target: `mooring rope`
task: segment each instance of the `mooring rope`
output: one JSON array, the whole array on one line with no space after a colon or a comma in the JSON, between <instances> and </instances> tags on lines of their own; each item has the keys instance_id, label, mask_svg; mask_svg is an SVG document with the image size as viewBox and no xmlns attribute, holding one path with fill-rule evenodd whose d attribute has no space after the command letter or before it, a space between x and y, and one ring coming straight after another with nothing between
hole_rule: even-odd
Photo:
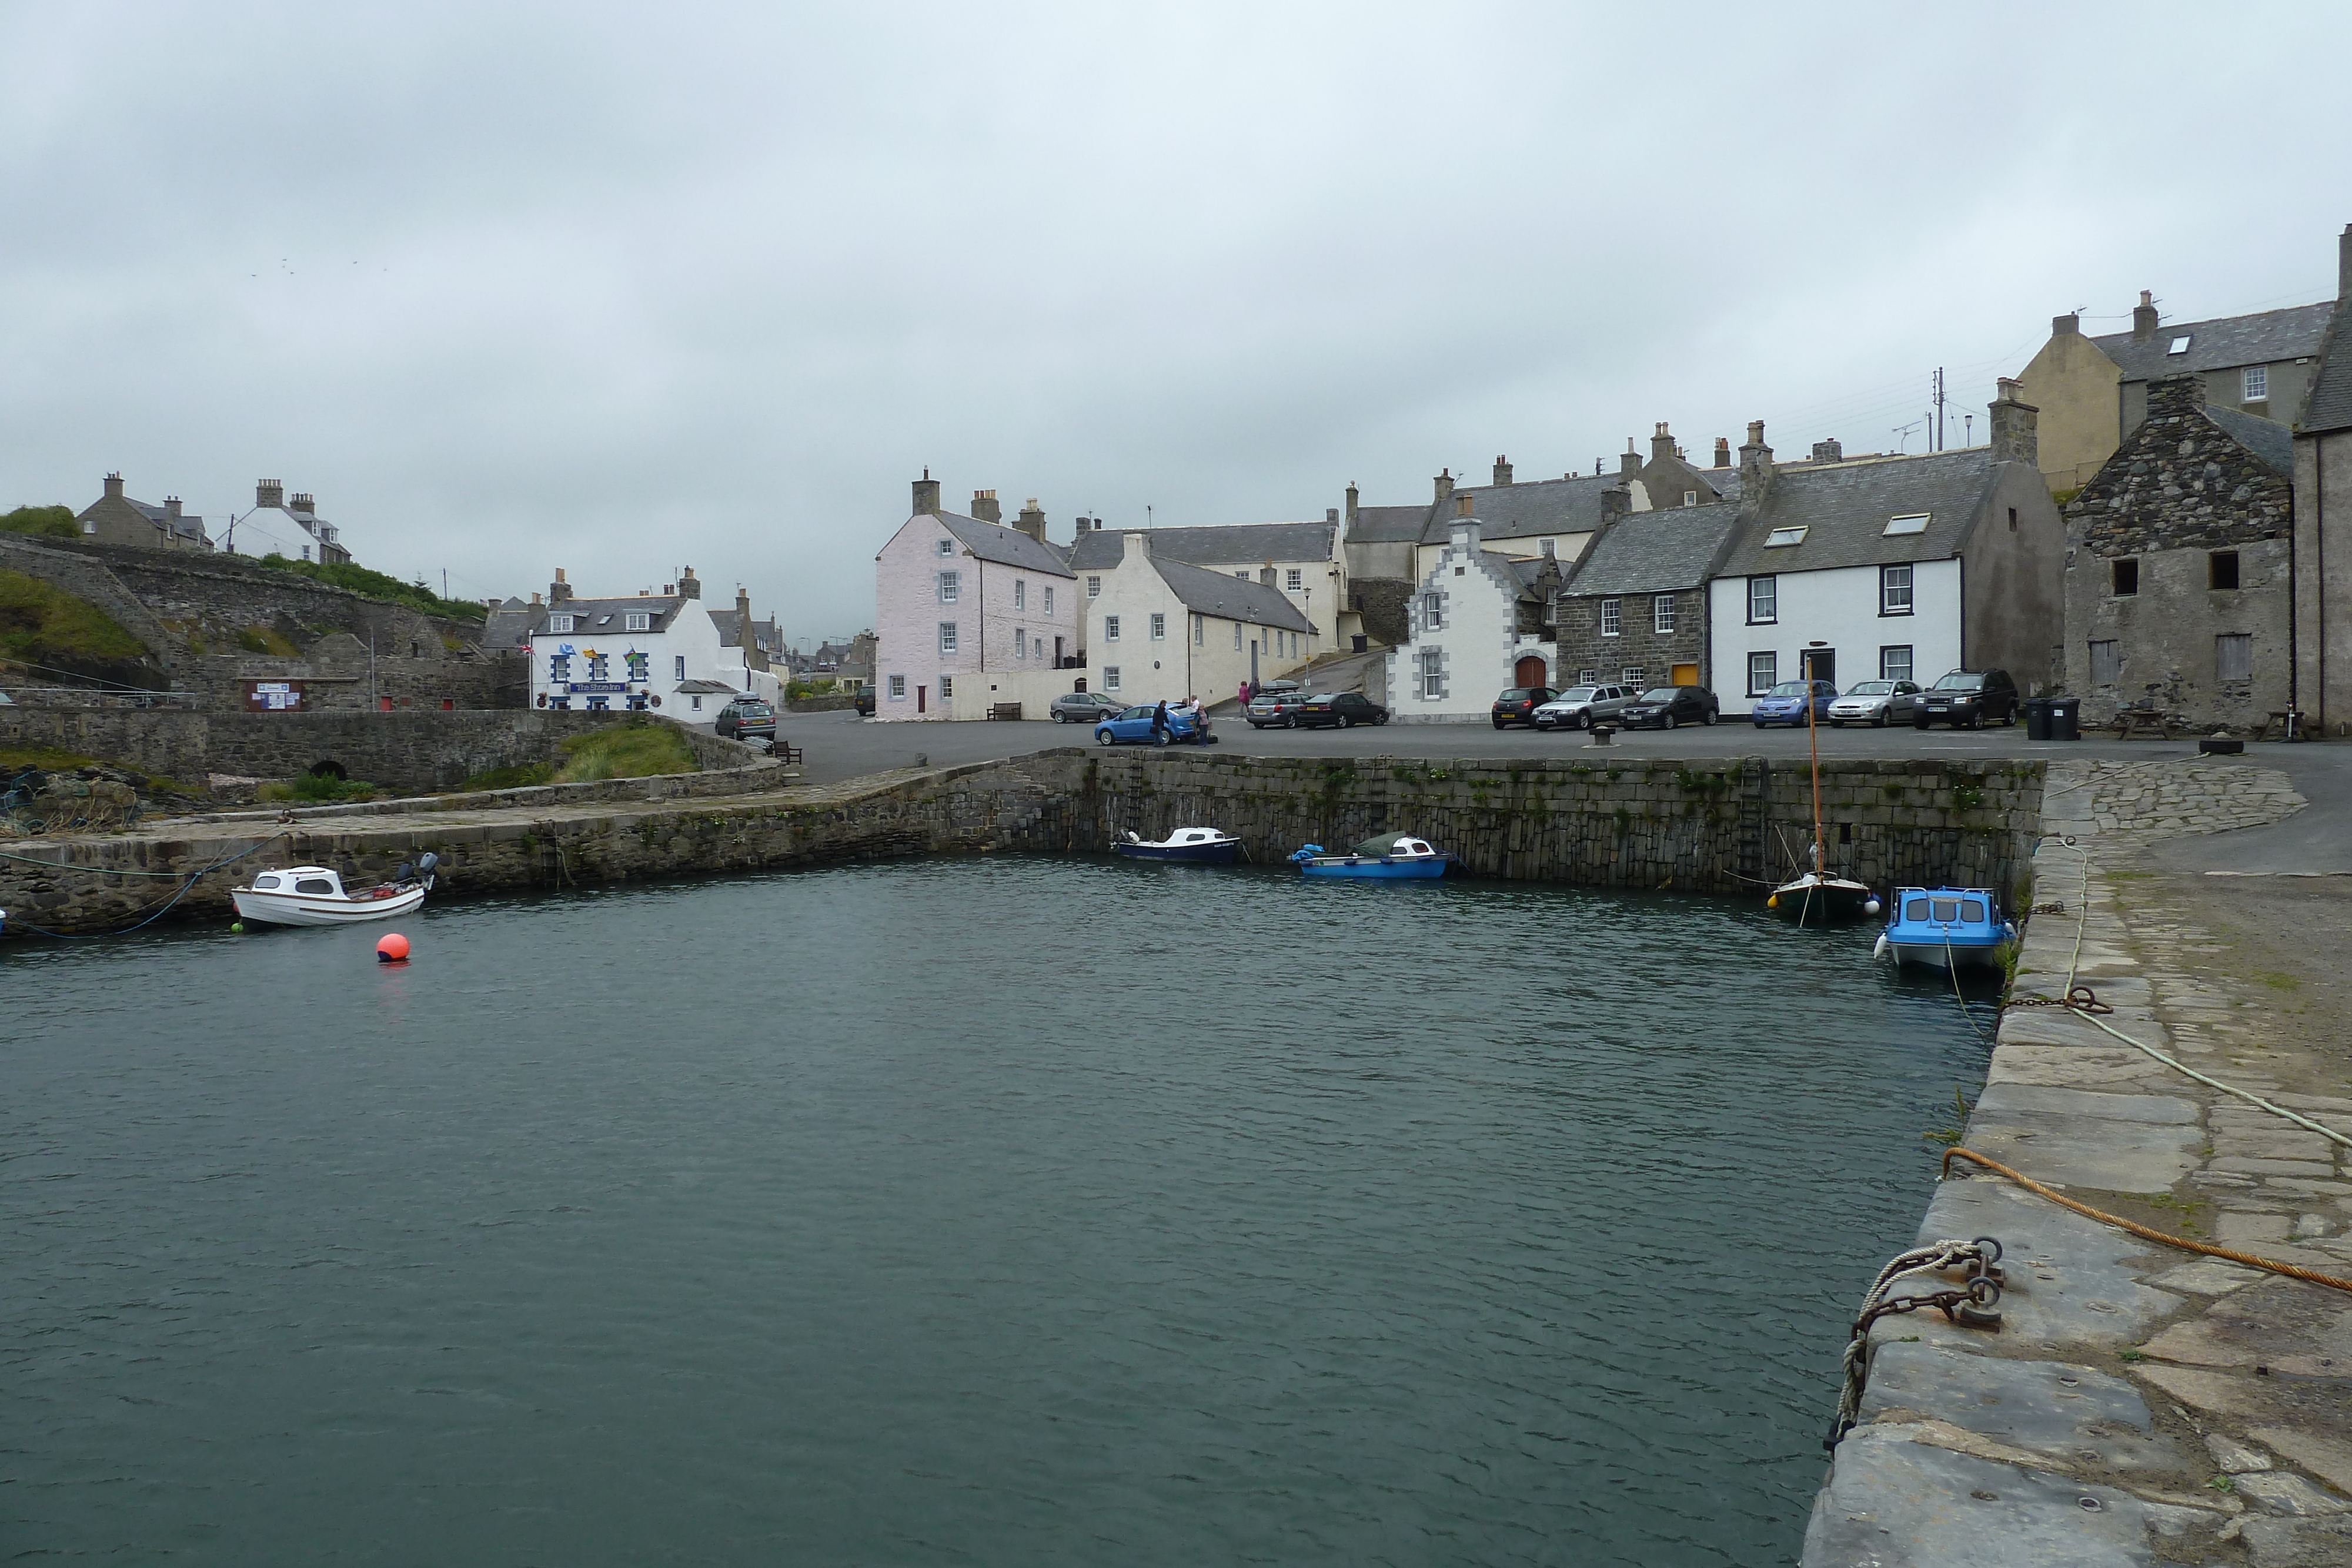
<instances>
[{"instance_id":1,"label":"mooring rope","mask_svg":"<svg viewBox=\"0 0 2352 1568\"><path fill-rule=\"evenodd\" d=\"M135 924L112 931L94 933L68 933L44 928L26 921L18 922L25 929L53 938L74 940L93 940L131 934L159 919L179 903L203 877L215 871L257 852L279 837L289 836L283 828L244 850L225 857L184 876L181 885ZM30 863L47 865L53 869L99 871L102 868L81 867L58 862L35 861ZM107 874L173 875L178 873L101 873Z\"/></svg>"},{"instance_id":2,"label":"mooring rope","mask_svg":"<svg viewBox=\"0 0 2352 1568\"><path fill-rule=\"evenodd\" d=\"M1943 1155L1944 1179L1951 1179L1951 1163L1960 1158L1990 1170L2033 1193L2086 1217L2153 1241L2352 1293L2352 1281L2300 1266L2174 1235L2088 1206L1998 1161L1966 1147L1953 1147Z\"/></svg>"}]
</instances>

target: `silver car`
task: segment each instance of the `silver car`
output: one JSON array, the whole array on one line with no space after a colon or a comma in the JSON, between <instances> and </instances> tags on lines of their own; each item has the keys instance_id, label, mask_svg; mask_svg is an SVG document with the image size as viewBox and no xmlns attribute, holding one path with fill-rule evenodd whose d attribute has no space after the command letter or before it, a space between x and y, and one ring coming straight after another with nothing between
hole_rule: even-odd
<instances>
[{"instance_id":1,"label":"silver car","mask_svg":"<svg viewBox=\"0 0 2352 1568\"><path fill-rule=\"evenodd\" d=\"M1873 680L1857 683L1831 703L1826 712L1831 726L1842 727L1846 723L1866 723L1879 728L1890 723L1911 723L1922 702L1922 688L1909 681Z\"/></svg>"},{"instance_id":2,"label":"silver car","mask_svg":"<svg viewBox=\"0 0 2352 1568\"><path fill-rule=\"evenodd\" d=\"M1629 687L1615 685L1580 685L1560 692L1555 698L1537 708L1529 717L1537 729L1570 728L1587 729L1595 719L1613 716L1637 698L1638 694Z\"/></svg>"}]
</instances>

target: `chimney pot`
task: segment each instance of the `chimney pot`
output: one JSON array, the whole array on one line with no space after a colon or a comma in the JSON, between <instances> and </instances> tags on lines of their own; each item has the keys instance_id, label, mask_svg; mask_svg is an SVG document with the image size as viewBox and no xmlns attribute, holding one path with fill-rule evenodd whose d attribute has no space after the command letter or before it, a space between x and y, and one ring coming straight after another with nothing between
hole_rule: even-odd
<instances>
[{"instance_id":1,"label":"chimney pot","mask_svg":"<svg viewBox=\"0 0 2352 1568\"><path fill-rule=\"evenodd\" d=\"M971 515L977 520L992 523L1001 523L1001 511L996 492L992 489L973 492Z\"/></svg>"},{"instance_id":2,"label":"chimney pot","mask_svg":"<svg viewBox=\"0 0 2352 1568\"><path fill-rule=\"evenodd\" d=\"M1508 486L1513 483L1513 467L1506 456L1498 455L1495 462L1493 473L1493 483L1496 487Z\"/></svg>"},{"instance_id":3,"label":"chimney pot","mask_svg":"<svg viewBox=\"0 0 2352 1568\"><path fill-rule=\"evenodd\" d=\"M1660 421L1655 423L1651 443L1653 462L1666 460L1677 456L1668 422Z\"/></svg>"},{"instance_id":4,"label":"chimney pot","mask_svg":"<svg viewBox=\"0 0 2352 1568\"><path fill-rule=\"evenodd\" d=\"M1041 544L1045 542L1046 525L1045 515L1035 497L1031 497L1018 515L1015 526L1018 530L1027 535Z\"/></svg>"},{"instance_id":5,"label":"chimney pot","mask_svg":"<svg viewBox=\"0 0 2352 1568\"><path fill-rule=\"evenodd\" d=\"M103 493L107 498L121 499L124 493L124 484L120 471L108 473L104 477Z\"/></svg>"},{"instance_id":6,"label":"chimney pot","mask_svg":"<svg viewBox=\"0 0 2352 1568\"><path fill-rule=\"evenodd\" d=\"M1442 503L1453 495L1455 482L1449 468L1443 470L1434 480L1435 498L1437 502Z\"/></svg>"},{"instance_id":7,"label":"chimney pot","mask_svg":"<svg viewBox=\"0 0 2352 1568\"><path fill-rule=\"evenodd\" d=\"M2160 316L2152 299L2152 290L2140 290L2139 302L2133 311L2133 335L2136 340L2146 340L2155 336L2160 322Z\"/></svg>"},{"instance_id":8,"label":"chimney pot","mask_svg":"<svg viewBox=\"0 0 2352 1568\"><path fill-rule=\"evenodd\" d=\"M701 596L700 584L693 573L691 566L681 568L678 589L680 595L686 598L698 601Z\"/></svg>"}]
</instances>

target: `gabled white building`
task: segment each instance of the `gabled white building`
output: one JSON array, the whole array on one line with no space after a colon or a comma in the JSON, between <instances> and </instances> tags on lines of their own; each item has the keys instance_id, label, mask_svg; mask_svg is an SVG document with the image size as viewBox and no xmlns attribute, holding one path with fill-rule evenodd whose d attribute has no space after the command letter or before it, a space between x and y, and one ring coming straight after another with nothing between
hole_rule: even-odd
<instances>
[{"instance_id":1,"label":"gabled white building","mask_svg":"<svg viewBox=\"0 0 2352 1568\"><path fill-rule=\"evenodd\" d=\"M1428 563L1409 602L1411 639L1387 655L1388 704L1397 723L1486 721L1499 691L1516 685L1559 685L1553 649L1528 622L1520 607L1540 592L1535 580L1548 570L1557 580L1557 557L1514 559L1486 546L1479 519L1465 513L1453 518L1445 543L1423 553ZM1466 508L1469 497L1456 498Z\"/></svg>"},{"instance_id":2,"label":"gabled white building","mask_svg":"<svg viewBox=\"0 0 2352 1568\"><path fill-rule=\"evenodd\" d=\"M1053 673L1076 658L1078 613L1070 570L1062 553L1044 541L1045 516L1033 500L1016 529L995 522L998 502L993 491L977 492L973 506L987 517L965 517L942 511L940 483L927 474L913 485L914 510L877 555L875 674L877 720L988 716L992 698L1017 703L1065 687ZM1013 687L1011 692L990 692L991 685Z\"/></svg>"},{"instance_id":3,"label":"gabled white building","mask_svg":"<svg viewBox=\"0 0 2352 1568\"><path fill-rule=\"evenodd\" d=\"M1086 600L1088 675L1097 690L1131 703L1177 701L1192 695L1213 703L1237 695L1242 682L1291 676L1305 665L1317 639L1315 627L1280 581L1265 582L1160 557L1154 531L1126 532L1117 562L1086 576L1093 596Z\"/></svg>"},{"instance_id":4,"label":"gabled white building","mask_svg":"<svg viewBox=\"0 0 2352 1568\"><path fill-rule=\"evenodd\" d=\"M748 667L743 648L728 644L701 601L699 583L689 567L660 592L614 598L577 597L559 568L546 603L530 603L523 652L529 656L532 706L550 709L656 711L688 723L709 722L734 694L748 693L773 701L781 698L781 685L772 672Z\"/></svg>"}]
</instances>

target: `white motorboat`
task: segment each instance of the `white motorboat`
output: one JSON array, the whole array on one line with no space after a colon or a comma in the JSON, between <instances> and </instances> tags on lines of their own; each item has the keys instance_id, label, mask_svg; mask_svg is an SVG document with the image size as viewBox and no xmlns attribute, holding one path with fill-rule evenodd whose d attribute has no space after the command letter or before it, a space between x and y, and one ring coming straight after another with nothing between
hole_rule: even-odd
<instances>
[{"instance_id":1,"label":"white motorboat","mask_svg":"<svg viewBox=\"0 0 2352 1568\"><path fill-rule=\"evenodd\" d=\"M389 917L417 910L433 885L437 856L427 852L414 866L404 864L393 881L347 892L338 873L320 866L301 866L259 873L250 885L231 890L233 902L240 918L269 924L307 926L342 925Z\"/></svg>"}]
</instances>

